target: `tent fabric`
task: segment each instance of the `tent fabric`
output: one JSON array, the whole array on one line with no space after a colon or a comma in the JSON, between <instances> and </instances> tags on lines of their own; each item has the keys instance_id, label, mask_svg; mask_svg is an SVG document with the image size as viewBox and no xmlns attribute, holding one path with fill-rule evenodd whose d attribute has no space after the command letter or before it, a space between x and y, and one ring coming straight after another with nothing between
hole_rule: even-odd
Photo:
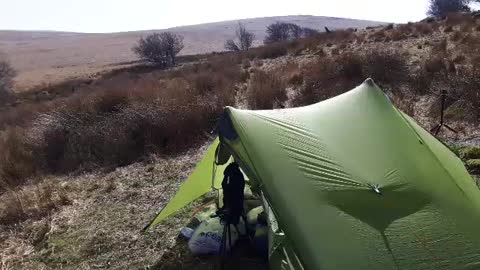
<instances>
[{"instance_id":1,"label":"tent fabric","mask_svg":"<svg viewBox=\"0 0 480 270\"><path fill-rule=\"evenodd\" d=\"M212 190L212 178L214 171L215 152L219 144L218 137L208 149L190 176L181 186L179 190L175 195L161 211L146 229L148 229L156 225L168 217L198 198ZM221 182L223 179L223 172L227 166L217 165L215 171L215 179L214 188L221 188Z\"/></svg>"},{"instance_id":2,"label":"tent fabric","mask_svg":"<svg viewBox=\"0 0 480 270\"><path fill-rule=\"evenodd\" d=\"M278 225L274 233L281 238L281 244L273 248L270 260L272 269L363 269L367 270L404 269L414 270L435 269L480 269L480 232L475 228L480 222L480 193L461 161L444 145L422 128L411 118L395 108L381 90L370 79L351 91L320 103L298 108L256 111L225 108L225 114L229 119L229 138L220 137L221 145L226 147L264 199ZM188 200L204 193L207 185L189 183L193 176L199 181L204 181L200 174L207 175L208 171L197 168L178 194L188 194ZM210 151L198 166L212 167L202 163L215 161ZM182 195L171 209L178 209L187 199Z\"/></svg>"},{"instance_id":3,"label":"tent fabric","mask_svg":"<svg viewBox=\"0 0 480 270\"><path fill-rule=\"evenodd\" d=\"M423 129L412 119L395 108L384 94L370 79L363 84L349 92L323 102L304 107L276 110L254 111L225 108L239 139L231 141L224 138L224 143L243 160L249 158L242 164L244 172L254 172L255 176L249 175L252 181L258 181L258 185L271 206L285 237L289 249L293 250L305 269L480 269L480 234L474 227L480 220L480 195L478 189L460 161L449 149Z\"/></svg>"}]
</instances>

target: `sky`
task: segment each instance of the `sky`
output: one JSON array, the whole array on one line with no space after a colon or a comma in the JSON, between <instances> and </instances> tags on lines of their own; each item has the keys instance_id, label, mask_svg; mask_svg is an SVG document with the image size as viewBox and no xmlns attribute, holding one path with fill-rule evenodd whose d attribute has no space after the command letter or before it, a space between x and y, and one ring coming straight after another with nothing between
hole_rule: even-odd
<instances>
[{"instance_id":1,"label":"sky","mask_svg":"<svg viewBox=\"0 0 480 270\"><path fill-rule=\"evenodd\" d=\"M227 0L0 0L0 29L7 30L48 30L99 33L157 29L163 29L178 26L237 19L287 15L311 15L339 17L401 23L424 19L428 4L428 0L291 0L239 0L235 1Z\"/></svg>"}]
</instances>

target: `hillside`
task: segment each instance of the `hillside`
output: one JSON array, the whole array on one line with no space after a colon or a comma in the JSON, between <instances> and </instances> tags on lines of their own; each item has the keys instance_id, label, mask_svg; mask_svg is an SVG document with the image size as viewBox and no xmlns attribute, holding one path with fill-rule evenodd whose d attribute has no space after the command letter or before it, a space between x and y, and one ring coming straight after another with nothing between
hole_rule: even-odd
<instances>
[{"instance_id":1,"label":"hillside","mask_svg":"<svg viewBox=\"0 0 480 270\"><path fill-rule=\"evenodd\" d=\"M480 174L480 19L466 13L414 23L390 25L358 31L341 30L291 42L277 43L243 52L199 55L187 59L175 68L164 70L141 66L128 67L87 80L73 80L34 89L18 94L16 103L0 108L0 260L4 269L213 269L213 259L192 257L183 241L177 238L179 230L188 223L197 205L190 207L146 233L141 233L142 229L166 203L191 171L205 149L214 138L212 131L225 106L253 109L271 109L301 106L325 100L350 90L371 76L396 107L415 119L424 129L429 130L439 122L440 91L446 92L445 120L457 133L442 129L438 137L461 158L477 183ZM239 263L238 269L253 269Z\"/></svg>"},{"instance_id":2,"label":"hillside","mask_svg":"<svg viewBox=\"0 0 480 270\"><path fill-rule=\"evenodd\" d=\"M50 32L0 31L0 50L6 53L19 73L16 82L19 90L44 83L58 82L67 78L88 76L102 71L111 69L115 66L122 66L137 59L130 49L140 37L156 31L172 31L183 35L185 47L181 53L185 55L208 53L223 50L225 40L233 37L238 20L221 22L171 28L171 29L118 33L97 34ZM329 29L348 28L361 28L381 24L378 22L339 18L312 16L284 16L280 17L257 18L241 20L256 37L255 44L261 44L265 36L265 30L267 25L278 21L295 23L301 26L313 28L322 31L326 25Z\"/></svg>"}]
</instances>

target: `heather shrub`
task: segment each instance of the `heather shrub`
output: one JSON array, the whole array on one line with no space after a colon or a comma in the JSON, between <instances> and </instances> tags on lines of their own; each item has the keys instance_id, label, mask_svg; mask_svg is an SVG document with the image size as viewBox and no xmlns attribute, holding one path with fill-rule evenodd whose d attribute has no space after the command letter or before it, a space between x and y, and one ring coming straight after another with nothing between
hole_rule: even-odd
<instances>
[{"instance_id":1,"label":"heather shrub","mask_svg":"<svg viewBox=\"0 0 480 270\"><path fill-rule=\"evenodd\" d=\"M304 76L304 83L299 93L294 100L294 105L306 105L327 99L352 89L369 77L373 78L380 86L393 89L394 84L406 82L408 77L408 69L403 56L398 51L387 51L379 49L373 49L364 53L345 53L340 55L327 58L321 58L305 67L303 72Z\"/></svg>"},{"instance_id":2,"label":"heather shrub","mask_svg":"<svg viewBox=\"0 0 480 270\"><path fill-rule=\"evenodd\" d=\"M418 35L429 35L433 33L433 30L431 25L427 23L419 23L415 24L415 31L417 34Z\"/></svg>"},{"instance_id":3,"label":"heather shrub","mask_svg":"<svg viewBox=\"0 0 480 270\"><path fill-rule=\"evenodd\" d=\"M144 38L139 39L138 44L133 47L132 50L139 58L145 61L164 67L174 66L176 63L176 57L179 52L184 48L183 41L183 36L174 33L166 32L161 33L154 33L149 35Z\"/></svg>"},{"instance_id":4,"label":"heather shrub","mask_svg":"<svg viewBox=\"0 0 480 270\"><path fill-rule=\"evenodd\" d=\"M407 82L408 72L407 64L404 57L399 52L395 50L390 50L374 49L369 51L368 51L364 57L364 68L365 76L373 78L378 84L385 87L390 84Z\"/></svg>"},{"instance_id":5,"label":"heather shrub","mask_svg":"<svg viewBox=\"0 0 480 270\"><path fill-rule=\"evenodd\" d=\"M287 55L288 51L288 42L276 42L258 48L252 49L251 52L257 57L261 59L272 59Z\"/></svg>"},{"instance_id":6,"label":"heather shrub","mask_svg":"<svg viewBox=\"0 0 480 270\"><path fill-rule=\"evenodd\" d=\"M0 52L0 106L5 104L13 100L14 99L14 95L12 90L13 82L13 78L15 77L16 73L9 61L7 61L6 57L2 54Z\"/></svg>"},{"instance_id":7,"label":"heather shrub","mask_svg":"<svg viewBox=\"0 0 480 270\"><path fill-rule=\"evenodd\" d=\"M34 174L36 170L34 163L34 161L37 157L32 154L32 146L26 131L20 128L9 128L1 132L0 133L0 193L10 188L25 182L27 178Z\"/></svg>"},{"instance_id":8,"label":"heather shrub","mask_svg":"<svg viewBox=\"0 0 480 270\"><path fill-rule=\"evenodd\" d=\"M282 107L284 102L287 100L286 89L285 91L286 86L284 80L271 71L271 73L259 70L256 70L252 75L247 91L246 96L247 101L250 108L255 109L269 109Z\"/></svg>"},{"instance_id":9,"label":"heather shrub","mask_svg":"<svg viewBox=\"0 0 480 270\"><path fill-rule=\"evenodd\" d=\"M358 55L352 54L348 54L340 57L333 58L322 58L308 65L304 69L304 84L303 86L293 100L294 105L301 106L310 104L327 99L342 93L351 89L363 81L362 72L362 60Z\"/></svg>"}]
</instances>

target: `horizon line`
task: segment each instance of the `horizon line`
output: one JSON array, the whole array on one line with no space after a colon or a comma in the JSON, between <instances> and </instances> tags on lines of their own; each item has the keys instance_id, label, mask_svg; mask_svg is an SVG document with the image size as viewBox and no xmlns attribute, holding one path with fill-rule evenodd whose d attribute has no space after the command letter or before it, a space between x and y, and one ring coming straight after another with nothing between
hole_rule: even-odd
<instances>
[{"instance_id":1,"label":"horizon line","mask_svg":"<svg viewBox=\"0 0 480 270\"><path fill-rule=\"evenodd\" d=\"M133 32L163 31L172 30L179 28L196 26L212 24L228 22L249 20L258 19L270 18L285 17L319 17L335 19L351 20L362 21L370 21L368 22L383 24L390 23L392 22L386 22L364 19L360 19L344 17L327 16L319 15L298 14L296 15L281 15L261 17L254 17L235 19L231 19L220 21L214 21L202 23L181 25L166 28L154 29L143 29L133 30L105 32L87 32L75 31L63 30L29 29L0 29L0 32L41 32L73 34L91 34L93 35L126 33Z\"/></svg>"}]
</instances>

